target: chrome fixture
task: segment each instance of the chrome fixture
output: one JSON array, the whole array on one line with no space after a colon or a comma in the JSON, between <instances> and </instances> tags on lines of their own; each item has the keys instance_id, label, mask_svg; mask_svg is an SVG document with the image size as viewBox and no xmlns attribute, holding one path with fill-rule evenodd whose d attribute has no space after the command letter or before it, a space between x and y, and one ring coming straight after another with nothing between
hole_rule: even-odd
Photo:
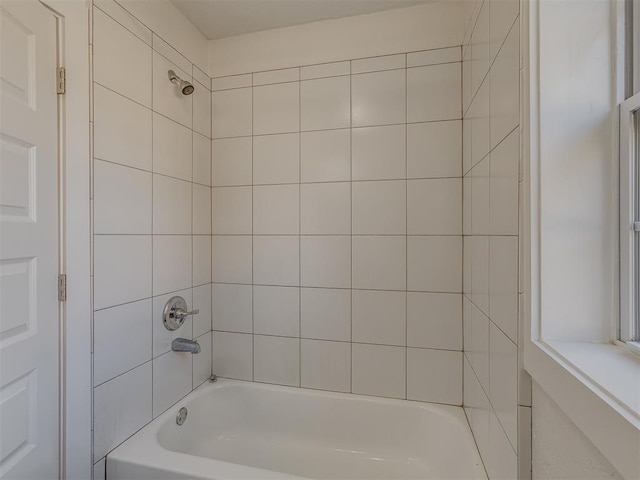
<instances>
[{"instance_id":1,"label":"chrome fixture","mask_svg":"<svg viewBox=\"0 0 640 480\"><path fill-rule=\"evenodd\" d=\"M188 311L186 301L180 296L173 296L167 302L163 310L163 319L164 325L168 330L173 331L179 328L184 322L187 316L198 314L199 310Z\"/></svg>"},{"instance_id":2,"label":"chrome fixture","mask_svg":"<svg viewBox=\"0 0 640 480\"><path fill-rule=\"evenodd\" d=\"M210 384L211 383L215 383L217 380L217 376L213 374L212 374L209 379Z\"/></svg>"},{"instance_id":3,"label":"chrome fixture","mask_svg":"<svg viewBox=\"0 0 640 480\"><path fill-rule=\"evenodd\" d=\"M187 339L183 338L177 338L173 340L171 346L173 351L178 352L187 352L193 354L197 354L201 352L201 348L197 341Z\"/></svg>"},{"instance_id":4,"label":"chrome fixture","mask_svg":"<svg viewBox=\"0 0 640 480\"><path fill-rule=\"evenodd\" d=\"M185 95L191 95L194 90L194 86L189 82L180 78L173 70L168 70L168 77L171 82L179 86L182 94Z\"/></svg>"},{"instance_id":5,"label":"chrome fixture","mask_svg":"<svg viewBox=\"0 0 640 480\"><path fill-rule=\"evenodd\" d=\"M176 418L176 421L177 425L182 426L186 420L188 413L187 408L183 407L178 411Z\"/></svg>"}]
</instances>

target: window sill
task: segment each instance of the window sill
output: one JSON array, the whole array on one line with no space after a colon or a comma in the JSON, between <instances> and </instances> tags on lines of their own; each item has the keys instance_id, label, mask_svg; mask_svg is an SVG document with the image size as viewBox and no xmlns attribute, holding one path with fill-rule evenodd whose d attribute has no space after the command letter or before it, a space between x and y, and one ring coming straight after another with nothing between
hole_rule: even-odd
<instances>
[{"instance_id":1,"label":"window sill","mask_svg":"<svg viewBox=\"0 0 640 480\"><path fill-rule=\"evenodd\" d=\"M640 479L640 461L637 456L640 449L640 359L623 348L615 345L560 341L528 341L525 348L525 367L534 379L611 463L625 479Z\"/></svg>"}]
</instances>

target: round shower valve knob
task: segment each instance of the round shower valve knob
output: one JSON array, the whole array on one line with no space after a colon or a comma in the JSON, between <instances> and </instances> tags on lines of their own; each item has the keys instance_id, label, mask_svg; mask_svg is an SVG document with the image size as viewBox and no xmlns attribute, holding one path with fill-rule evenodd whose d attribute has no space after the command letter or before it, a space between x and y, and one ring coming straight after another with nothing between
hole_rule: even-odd
<instances>
[{"instance_id":1,"label":"round shower valve knob","mask_svg":"<svg viewBox=\"0 0 640 480\"><path fill-rule=\"evenodd\" d=\"M198 314L199 310L188 311L186 301L180 296L173 296L167 302L163 310L163 321L164 325L168 330L173 331L179 328L184 322L188 316Z\"/></svg>"}]
</instances>

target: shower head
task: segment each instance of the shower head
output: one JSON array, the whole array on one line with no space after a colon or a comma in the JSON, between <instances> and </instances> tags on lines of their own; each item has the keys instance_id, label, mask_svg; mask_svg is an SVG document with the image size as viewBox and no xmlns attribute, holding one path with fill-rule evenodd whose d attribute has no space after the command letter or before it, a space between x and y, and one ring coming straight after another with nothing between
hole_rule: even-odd
<instances>
[{"instance_id":1,"label":"shower head","mask_svg":"<svg viewBox=\"0 0 640 480\"><path fill-rule=\"evenodd\" d=\"M191 95L194 90L194 86L189 82L180 78L173 70L168 70L168 76L169 80L173 83L179 85L182 95Z\"/></svg>"}]
</instances>

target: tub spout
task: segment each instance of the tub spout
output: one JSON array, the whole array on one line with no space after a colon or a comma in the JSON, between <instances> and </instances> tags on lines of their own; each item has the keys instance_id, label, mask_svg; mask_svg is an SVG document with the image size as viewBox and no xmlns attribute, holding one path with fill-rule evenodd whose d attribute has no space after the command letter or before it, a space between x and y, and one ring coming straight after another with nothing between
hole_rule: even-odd
<instances>
[{"instance_id":1,"label":"tub spout","mask_svg":"<svg viewBox=\"0 0 640 480\"><path fill-rule=\"evenodd\" d=\"M188 352L194 354L200 353L201 349L200 345L195 341L183 338L177 338L172 341L172 350L178 352Z\"/></svg>"}]
</instances>

